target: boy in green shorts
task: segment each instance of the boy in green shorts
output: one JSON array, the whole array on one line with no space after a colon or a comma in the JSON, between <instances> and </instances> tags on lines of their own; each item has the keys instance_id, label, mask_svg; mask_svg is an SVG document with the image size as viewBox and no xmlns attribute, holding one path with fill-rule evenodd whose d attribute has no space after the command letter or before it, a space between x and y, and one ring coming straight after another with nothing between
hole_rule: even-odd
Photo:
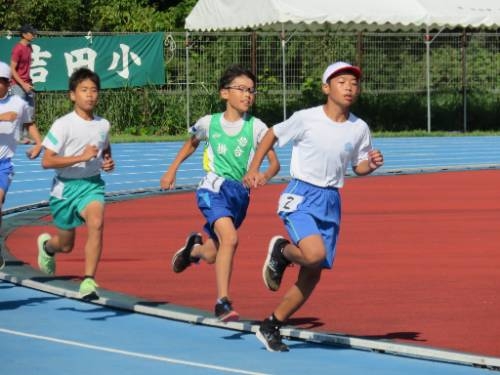
<instances>
[{"instance_id":1,"label":"boy in green shorts","mask_svg":"<svg viewBox=\"0 0 500 375\"><path fill-rule=\"evenodd\" d=\"M86 68L80 68L73 73L69 80L69 96L74 105L74 111L56 120L52 125L42 144L45 148L42 163L43 168L54 168L56 173L51 189L49 203L57 233L52 236L44 232L38 238L38 263L40 270L49 275L55 274L56 267L55 258L56 253L68 253L72 251L75 241L76 227L85 223L88 232L85 247L85 271L83 280L80 285L80 295L82 299L90 300L99 298L97 292L97 284L94 279L102 249L104 208L104 190L105 184L100 175L100 170L110 173L114 168L109 139L110 124L107 120L95 115L93 111L97 103L100 86L99 75Z\"/></svg>"}]
</instances>

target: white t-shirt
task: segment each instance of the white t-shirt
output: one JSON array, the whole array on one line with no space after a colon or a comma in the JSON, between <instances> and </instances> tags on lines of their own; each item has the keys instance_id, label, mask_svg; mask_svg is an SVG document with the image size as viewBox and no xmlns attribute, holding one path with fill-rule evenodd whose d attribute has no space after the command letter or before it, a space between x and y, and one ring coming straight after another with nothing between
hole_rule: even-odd
<instances>
[{"instance_id":1,"label":"white t-shirt","mask_svg":"<svg viewBox=\"0 0 500 375\"><path fill-rule=\"evenodd\" d=\"M322 105L296 112L287 120L274 126L273 130L278 140L278 146L281 147L293 140L290 172L292 177L317 186L342 188L344 184L344 176L349 165L356 166L362 161L368 159L368 153L372 148L369 126L362 120L350 113L348 120L342 123L334 122L326 115Z\"/></svg>"},{"instance_id":2,"label":"white t-shirt","mask_svg":"<svg viewBox=\"0 0 500 375\"><path fill-rule=\"evenodd\" d=\"M19 129L26 123L30 123L29 112L29 108L26 102L17 95L8 95L0 100L0 113L12 112L16 112L18 117L13 121L0 121L0 159L13 158L17 145L17 134L19 133Z\"/></svg>"},{"instance_id":3,"label":"white t-shirt","mask_svg":"<svg viewBox=\"0 0 500 375\"><path fill-rule=\"evenodd\" d=\"M94 115L94 119L89 121L82 118L74 111L54 121L42 144L46 148L55 152L60 156L72 156L81 155L87 145L95 145L99 149L97 157L85 162L81 162L68 167L55 169L57 177L76 179L74 178L86 178L100 174L102 162L102 153L109 145L109 135L110 125L107 120Z\"/></svg>"}]
</instances>

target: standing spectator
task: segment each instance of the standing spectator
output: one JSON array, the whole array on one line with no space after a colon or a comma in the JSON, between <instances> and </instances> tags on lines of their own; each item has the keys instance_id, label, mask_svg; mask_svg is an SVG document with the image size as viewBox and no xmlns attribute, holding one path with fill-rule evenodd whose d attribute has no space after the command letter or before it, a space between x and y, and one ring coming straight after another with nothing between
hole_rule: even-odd
<instances>
[{"instance_id":1,"label":"standing spectator","mask_svg":"<svg viewBox=\"0 0 500 375\"><path fill-rule=\"evenodd\" d=\"M19 96L28 103L30 111L30 122L34 122L35 108L35 96L32 79L30 75L32 58L32 48L31 43L37 34L37 30L32 25L26 24L20 28L21 39L13 48L11 54L11 69L12 73L11 84L11 92L14 94ZM19 133L17 134L19 142L25 144L31 143L30 139L27 136L26 128L22 127L18 129Z\"/></svg>"},{"instance_id":2,"label":"standing spectator","mask_svg":"<svg viewBox=\"0 0 500 375\"><path fill-rule=\"evenodd\" d=\"M2 207L13 176L13 166L11 160L14 155L17 146L16 133L19 127L26 126L32 139L37 143L32 149L28 150L27 155L30 159L34 159L40 154L41 148L41 138L37 128L29 119L28 110L28 105L18 97L13 95L9 95L9 82L11 78L11 68L5 63L0 61L0 225L1 227ZM4 267L4 260L1 254L1 247L0 249L0 268Z\"/></svg>"}]
</instances>

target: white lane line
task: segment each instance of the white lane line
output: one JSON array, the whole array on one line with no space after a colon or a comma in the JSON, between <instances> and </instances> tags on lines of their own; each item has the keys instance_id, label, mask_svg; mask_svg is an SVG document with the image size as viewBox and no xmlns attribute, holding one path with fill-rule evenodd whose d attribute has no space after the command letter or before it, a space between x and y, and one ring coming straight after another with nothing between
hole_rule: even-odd
<instances>
[{"instance_id":1,"label":"white lane line","mask_svg":"<svg viewBox=\"0 0 500 375\"><path fill-rule=\"evenodd\" d=\"M222 371L232 373L254 375L269 375L264 373L248 371L244 370L207 364L196 362L179 360L171 358L123 350L88 344L76 341L65 340L52 337L32 334L23 332L0 328L0 332L7 334L25 337L40 340L52 342L60 344L79 347L93 350L106 352L145 359L176 364Z\"/></svg>"}]
</instances>

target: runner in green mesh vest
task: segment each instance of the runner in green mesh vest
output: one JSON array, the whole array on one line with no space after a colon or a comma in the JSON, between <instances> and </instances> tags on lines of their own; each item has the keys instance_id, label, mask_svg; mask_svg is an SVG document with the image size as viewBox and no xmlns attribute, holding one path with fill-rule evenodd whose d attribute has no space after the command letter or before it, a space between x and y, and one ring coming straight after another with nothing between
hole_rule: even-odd
<instances>
[{"instance_id":1,"label":"runner in green mesh vest","mask_svg":"<svg viewBox=\"0 0 500 375\"><path fill-rule=\"evenodd\" d=\"M191 137L185 143L166 172L162 177L160 183L162 189L173 189L175 185L176 173L181 163L194 153L201 141L206 141L203 158L203 166L207 173L198 186L196 193L198 206L206 220L204 230L209 237L204 242L200 233L194 232L188 236L184 245L172 257L172 270L179 274L193 263L198 263L201 259L210 264L215 263L217 290L217 299L215 305L215 317L224 322L238 320L240 315L233 309L229 293L229 288L232 270L233 259L238 243L237 230L241 225L246 215L250 197L250 190L241 180L246 173L257 146L267 132L267 126L260 120L247 114L255 98L255 77L252 72L239 66L232 66L225 71L219 82L219 92L226 105L225 112L203 116L189 130ZM262 181L267 181L279 172L279 163L275 152L272 148L267 154L269 164L267 170L261 173Z\"/></svg>"}]
</instances>

